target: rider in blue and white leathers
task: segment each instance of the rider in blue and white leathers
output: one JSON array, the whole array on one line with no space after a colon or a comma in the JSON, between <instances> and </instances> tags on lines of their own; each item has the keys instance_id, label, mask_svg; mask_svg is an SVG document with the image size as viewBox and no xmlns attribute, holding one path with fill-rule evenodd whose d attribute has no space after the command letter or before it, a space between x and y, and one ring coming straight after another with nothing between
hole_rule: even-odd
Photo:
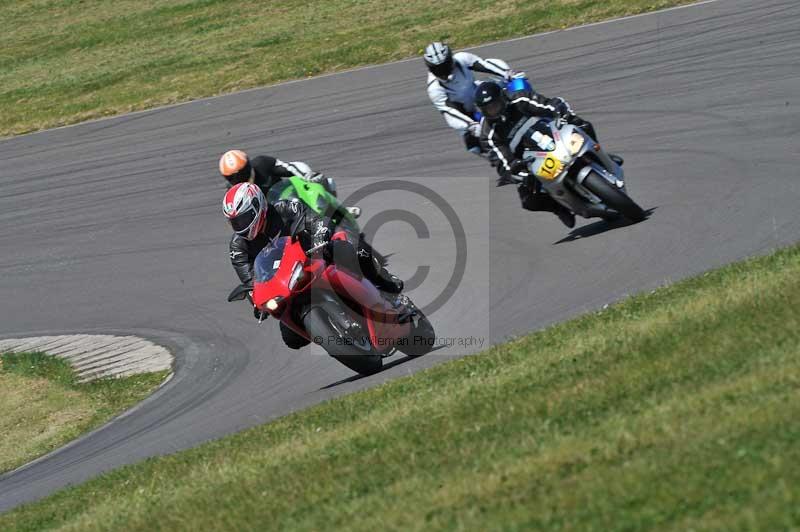
<instances>
[{"instance_id":1,"label":"rider in blue and white leathers","mask_svg":"<svg viewBox=\"0 0 800 532\"><path fill-rule=\"evenodd\" d=\"M474 94L478 83L475 79L474 72L486 73L509 81L515 73L506 62L498 59L484 59L472 53L460 52L453 54L448 45L441 42L433 42L427 46L423 57L429 71L427 82L427 94L437 110L441 112L449 126L460 133L469 152L481 154L480 135L481 127L475 116Z\"/></svg>"}]
</instances>

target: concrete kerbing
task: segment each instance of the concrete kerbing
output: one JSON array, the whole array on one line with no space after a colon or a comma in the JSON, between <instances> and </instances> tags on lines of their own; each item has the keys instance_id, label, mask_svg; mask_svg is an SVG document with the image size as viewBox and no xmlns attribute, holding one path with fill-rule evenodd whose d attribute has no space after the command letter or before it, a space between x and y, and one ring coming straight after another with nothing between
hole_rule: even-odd
<instances>
[{"instance_id":1,"label":"concrete kerbing","mask_svg":"<svg viewBox=\"0 0 800 532\"><path fill-rule=\"evenodd\" d=\"M121 336L76 334L29 337L0 340L0 353L9 352L42 352L68 360L74 369L81 383L107 377L123 377L138 374L168 370L172 368L174 358L167 349L152 342L135 336Z\"/></svg>"}]
</instances>

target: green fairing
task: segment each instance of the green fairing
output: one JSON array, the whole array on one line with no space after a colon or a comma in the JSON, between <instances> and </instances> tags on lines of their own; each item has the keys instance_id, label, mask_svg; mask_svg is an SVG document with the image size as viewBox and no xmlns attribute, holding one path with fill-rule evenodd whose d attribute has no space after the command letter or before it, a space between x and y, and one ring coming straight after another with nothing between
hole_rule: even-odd
<instances>
[{"instance_id":1,"label":"green fairing","mask_svg":"<svg viewBox=\"0 0 800 532\"><path fill-rule=\"evenodd\" d=\"M311 183L295 175L272 186L267 197L269 202L294 198L299 199L316 213L323 216L333 212L338 208L344 215L344 219L356 229L358 225L354 218L343 208L336 198L326 190L324 186L318 183Z\"/></svg>"}]
</instances>

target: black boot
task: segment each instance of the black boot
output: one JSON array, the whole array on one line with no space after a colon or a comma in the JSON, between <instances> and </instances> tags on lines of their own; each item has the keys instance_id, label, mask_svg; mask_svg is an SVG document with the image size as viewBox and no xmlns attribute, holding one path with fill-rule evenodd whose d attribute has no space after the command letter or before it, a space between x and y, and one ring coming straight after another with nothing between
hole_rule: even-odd
<instances>
[{"instance_id":1,"label":"black boot","mask_svg":"<svg viewBox=\"0 0 800 532\"><path fill-rule=\"evenodd\" d=\"M520 198L522 207L527 210L534 211L547 211L552 212L569 228L575 227L575 216L571 211L553 199L550 195L545 192L535 192L525 185L521 185L518 189L518 193Z\"/></svg>"},{"instance_id":2,"label":"black boot","mask_svg":"<svg viewBox=\"0 0 800 532\"><path fill-rule=\"evenodd\" d=\"M372 280L379 290L389 293L398 294L402 292L404 285L403 281L396 276L392 274L385 268L381 267Z\"/></svg>"},{"instance_id":3,"label":"black boot","mask_svg":"<svg viewBox=\"0 0 800 532\"><path fill-rule=\"evenodd\" d=\"M389 293L397 294L401 292L404 286L403 281L396 276L392 274L384 267L385 259L379 254L367 243L362 234L359 241L357 255L361 270L366 277L380 290Z\"/></svg>"},{"instance_id":4,"label":"black boot","mask_svg":"<svg viewBox=\"0 0 800 532\"><path fill-rule=\"evenodd\" d=\"M533 211L542 210L539 205L539 199L529 187L525 185L520 185L517 189L522 208L524 209Z\"/></svg>"},{"instance_id":5,"label":"black boot","mask_svg":"<svg viewBox=\"0 0 800 532\"><path fill-rule=\"evenodd\" d=\"M608 153L609 158L611 158L614 162L620 166L624 165L624 159L620 156L616 154Z\"/></svg>"}]
</instances>

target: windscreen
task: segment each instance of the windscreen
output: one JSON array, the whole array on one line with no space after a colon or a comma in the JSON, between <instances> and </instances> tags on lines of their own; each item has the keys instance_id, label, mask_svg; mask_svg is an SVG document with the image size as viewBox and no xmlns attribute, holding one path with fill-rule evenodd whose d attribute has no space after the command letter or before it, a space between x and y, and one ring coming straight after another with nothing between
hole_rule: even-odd
<instances>
[{"instance_id":1,"label":"windscreen","mask_svg":"<svg viewBox=\"0 0 800 532\"><path fill-rule=\"evenodd\" d=\"M280 266L284 251L288 238L280 238L273 241L258 254L255 260L254 266L255 274L255 281L261 283L267 282L273 278Z\"/></svg>"}]
</instances>

